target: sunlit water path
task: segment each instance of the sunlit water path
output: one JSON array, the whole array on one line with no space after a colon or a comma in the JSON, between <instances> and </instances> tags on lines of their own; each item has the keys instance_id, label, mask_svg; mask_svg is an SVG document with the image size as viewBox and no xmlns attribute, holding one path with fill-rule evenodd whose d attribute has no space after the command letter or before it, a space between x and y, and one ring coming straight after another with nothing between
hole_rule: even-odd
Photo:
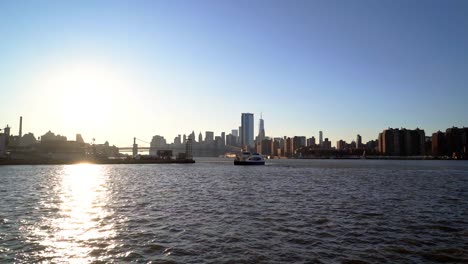
<instances>
[{"instance_id":1,"label":"sunlit water path","mask_svg":"<svg viewBox=\"0 0 468 264\"><path fill-rule=\"evenodd\" d=\"M232 165L232 160L220 159L200 159L196 164L172 165L97 165L41 166L0 166L0 262L37 262L72 263L105 262L206 263L319 263L358 261L371 263L394 262L468 262L468 162L446 161L292 160L268 161L266 166L245 167Z\"/></svg>"}]
</instances>

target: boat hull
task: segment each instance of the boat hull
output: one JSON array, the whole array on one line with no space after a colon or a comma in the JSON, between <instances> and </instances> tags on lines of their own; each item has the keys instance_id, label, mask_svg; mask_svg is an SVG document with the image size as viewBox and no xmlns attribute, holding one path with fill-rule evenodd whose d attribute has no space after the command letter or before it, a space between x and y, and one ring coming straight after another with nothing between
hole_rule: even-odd
<instances>
[{"instance_id":1,"label":"boat hull","mask_svg":"<svg viewBox=\"0 0 468 264\"><path fill-rule=\"evenodd\" d=\"M234 165L265 165L265 161L244 161L234 160Z\"/></svg>"}]
</instances>

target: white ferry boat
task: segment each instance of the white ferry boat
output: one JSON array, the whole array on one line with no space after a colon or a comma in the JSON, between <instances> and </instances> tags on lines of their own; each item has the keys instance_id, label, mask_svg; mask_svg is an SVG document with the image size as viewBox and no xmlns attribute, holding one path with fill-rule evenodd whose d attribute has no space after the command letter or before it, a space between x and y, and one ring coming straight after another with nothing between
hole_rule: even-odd
<instances>
[{"instance_id":1,"label":"white ferry boat","mask_svg":"<svg viewBox=\"0 0 468 264\"><path fill-rule=\"evenodd\" d=\"M265 161L263 155L262 155L258 153L242 152L241 154L237 155L234 161L234 165L265 165Z\"/></svg>"}]
</instances>

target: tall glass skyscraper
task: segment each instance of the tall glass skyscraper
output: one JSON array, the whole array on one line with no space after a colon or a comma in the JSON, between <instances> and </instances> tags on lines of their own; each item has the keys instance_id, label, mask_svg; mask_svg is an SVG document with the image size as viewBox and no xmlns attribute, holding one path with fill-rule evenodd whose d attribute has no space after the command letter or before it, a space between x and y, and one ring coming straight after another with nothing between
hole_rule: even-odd
<instances>
[{"instance_id":1,"label":"tall glass skyscraper","mask_svg":"<svg viewBox=\"0 0 468 264\"><path fill-rule=\"evenodd\" d=\"M251 113L242 113L241 120L241 145L244 146L254 147L254 115Z\"/></svg>"},{"instance_id":2,"label":"tall glass skyscraper","mask_svg":"<svg viewBox=\"0 0 468 264\"><path fill-rule=\"evenodd\" d=\"M262 142L265 138L265 137L264 120L262 118L262 116L259 120L259 130L257 140L258 140L257 144Z\"/></svg>"}]
</instances>

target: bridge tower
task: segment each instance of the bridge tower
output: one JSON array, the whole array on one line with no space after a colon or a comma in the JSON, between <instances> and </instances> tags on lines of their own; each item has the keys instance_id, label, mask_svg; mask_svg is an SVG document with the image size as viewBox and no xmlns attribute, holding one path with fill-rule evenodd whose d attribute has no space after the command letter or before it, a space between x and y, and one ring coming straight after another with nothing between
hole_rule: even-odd
<instances>
[{"instance_id":1,"label":"bridge tower","mask_svg":"<svg viewBox=\"0 0 468 264\"><path fill-rule=\"evenodd\" d=\"M138 144L136 144L136 137L134 137L133 150L133 157L136 157L138 154Z\"/></svg>"}]
</instances>

